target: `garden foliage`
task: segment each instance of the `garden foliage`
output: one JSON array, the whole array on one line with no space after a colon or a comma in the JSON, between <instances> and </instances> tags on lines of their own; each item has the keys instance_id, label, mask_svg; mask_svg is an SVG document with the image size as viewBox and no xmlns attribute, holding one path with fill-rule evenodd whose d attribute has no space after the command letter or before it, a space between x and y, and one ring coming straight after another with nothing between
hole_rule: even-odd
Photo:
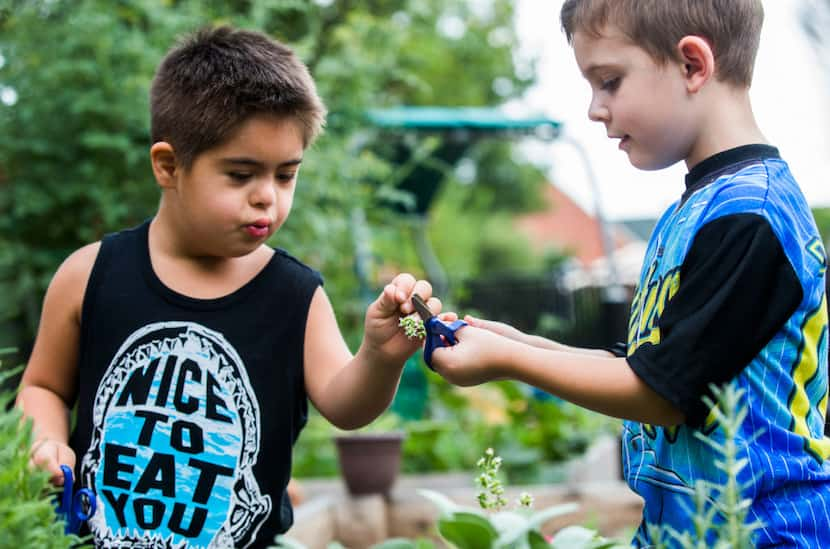
<instances>
[{"instance_id":1,"label":"garden foliage","mask_svg":"<svg viewBox=\"0 0 830 549\"><path fill-rule=\"evenodd\" d=\"M137 224L152 214L160 196L149 170L148 90L155 66L177 35L204 25L226 23L261 30L292 45L310 68L330 112L326 133L306 155L291 218L272 241L321 271L349 344L359 341L367 296L383 285L381 268L423 270L412 243L412 221L381 205L411 200L394 186L413 166L393 164L380 145L405 137L376 131L365 119L367 109L401 105L490 106L519 95L533 80L533 65L513 58L516 37L512 24L512 1L502 0L474 4L463 0L373 0L359 3L294 0L229 1L185 0L3 0L0 4L0 211L0 318L3 343L27 350L37 324L43 292L57 266L75 249L114 230ZM535 203L542 176L512 159L508 141L486 141L468 151L473 166L481 166L475 185L480 196L464 198L467 208L524 209ZM368 220L370 266L364 285L355 275L355 212L363 212ZM416 150L429 149L432 137L405 135ZM476 242L455 254L474 257L483 246ZM451 179L453 166L443 166Z\"/></svg>"},{"instance_id":2,"label":"garden foliage","mask_svg":"<svg viewBox=\"0 0 830 549\"><path fill-rule=\"evenodd\" d=\"M529 508L532 503L531 494L521 494L513 509L509 508L499 471L503 462L490 448L476 464L481 471L475 477L480 490L477 497L479 508L460 505L439 492L419 489L420 494L434 504L438 511L436 530L441 539L457 549L621 549L630 545L600 536L597 531L578 525L567 526L546 537L541 530L550 519L575 511L576 505L562 504L534 512ZM724 475L722 484L699 483L695 488L695 509L688 509L693 531L684 534L657 524L647 525L658 549L752 549L754 532L763 525L747 521L750 500L744 496L745 487L738 483L739 474L747 465L747 461L737 459L736 434L746 415L742 390L730 384L712 388L714 400L706 399L719 425L710 435L699 434L700 438L716 450L721 457L714 465ZM434 547L430 540L395 539L376 545L373 549L424 549ZM283 547L303 549L294 539L278 538Z\"/></svg>"},{"instance_id":3,"label":"garden foliage","mask_svg":"<svg viewBox=\"0 0 830 549\"><path fill-rule=\"evenodd\" d=\"M30 447L32 440L31 423L21 421L21 413L12 407L14 393L5 391L0 394L0 549L38 548L43 549L67 549L78 546L80 539L75 536L64 535L64 524L56 518L54 503L55 489L50 486L48 473L30 467ZM0 380L11 373L0 374Z\"/></svg>"}]
</instances>

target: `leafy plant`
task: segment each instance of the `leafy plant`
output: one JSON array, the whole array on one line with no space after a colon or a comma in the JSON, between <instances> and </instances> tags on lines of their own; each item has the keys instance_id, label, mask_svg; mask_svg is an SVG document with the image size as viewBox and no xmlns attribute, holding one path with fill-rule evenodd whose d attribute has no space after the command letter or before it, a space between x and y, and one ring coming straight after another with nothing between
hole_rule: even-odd
<instances>
[{"instance_id":1,"label":"leafy plant","mask_svg":"<svg viewBox=\"0 0 830 549\"><path fill-rule=\"evenodd\" d=\"M435 543L430 540L424 539L411 540L404 538L392 538L370 547L370 549L436 549ZM307 549L304 545L290 538L283 536L279 536L275 539L278 544L276 547L283 549ZM333 542L327 545L327 549L348 549L338 542Z\"/></svg>"},{"instance_id":2,"label":"leafy plant","mask_svg":"<svg viewBox=\"0 0 830 549\"><path fill-rule=\"evenodd\" d=\"M22 421L20 410L13 406L14 394L5 390L0 396L0 534L0 549L18 549L32 547L47 549L60 549L77 547L82 540L76 536L64 534L64 523L56 516L54 504L54 488L50 485L48 473L31 467L29 462L32 439L31 421ZM0 384L16 372L11 370L0 375Z\"/></svg>"},{"instance_id":3,"label":"leafy plant","mask_svg":"<svg viewBox=\"0 0 830 549\"><path fill-rule=\"evenodd\" d=\"M506 510L505 490L499 474L503 461L489 448L476 464L480 471L475 481L481 490L477 496L480 508L459 505L439 492L419 489L420 494L434 504L439 511L437 530L444 540L458 549L620 549L630 545L601 537L594 529L578 525L566 526L547 539L539 530L549 519L575 511L576 504L557 505L537 512L532 511L532 495L525 493L520 495L516 509ZM742 495L745 488L737 479L748 463L738 458L736 435L746 416L746 409L740 404L744 391L730 384L722 388L712 387L714 399L705 399L720 425L721 438L699 434L699 438L714 448L722 457L714 464L723 474L722 484L697 482L693 499L695 509L688 509L693 531L682 532L657 524L647 525L656 549L678 548L683 549L749 549L753 547L753 535L762 525L756 522L746 522L750 501ZM427 540L388 540L372 549L418 549L432 547ZM294 541L286 540L293 549L302 549Z\"/></svg>"},{"instance_id":4,"label":"leafy plant","mask_svg":"<svg viewBox=\"0 0 830 549\"><path fill-rule=\"evenodd\" d=\"M581 526L572 526L564 528L548 539L539 530L550 519L576 511L577 504L559 504L534 513L531 509L534 500L529 493L522 493L517 501L517 509L507 510L504 487L498 475L501 460L492 449L488 449L477 464L482 471L475 480L481 489L477 496L481 510L457 504L439 492L428 490L418 490L419 494L431 501L439 509L438 531L442 538L458 549L538 549L547 548L570 549L603 549L628 547L600 536L597 532Z\"/></svg>"},{"instance_id":5,"label":"leafy plant","mask_svg":"<svg viewBox=\"0 0 830 549\"><path fill-rule=\"evenodd\" d=\"M738 480L749 461L739 458L736 437L748 411L741 403L745 391L731 383L721 387L711 386L714 399L704 397L706 404L712 411L723 435L722 440L697 432L696 436L715 450L722 457L715 462L715 466L723 475L725 480L721 485L700 480L696 483L693 497L695 509L689 511L694 526L692 531L681 533L672 528L659 525L649 525L650 536L657 541L657 547L679 547L683 549L750 549L754 547L753 538L754 532L763 526L760 522L746 522L751 500L742 496L746 486L742 486ZM756 432L755 438L761 434Z\"/></svg>"}]
</instances>

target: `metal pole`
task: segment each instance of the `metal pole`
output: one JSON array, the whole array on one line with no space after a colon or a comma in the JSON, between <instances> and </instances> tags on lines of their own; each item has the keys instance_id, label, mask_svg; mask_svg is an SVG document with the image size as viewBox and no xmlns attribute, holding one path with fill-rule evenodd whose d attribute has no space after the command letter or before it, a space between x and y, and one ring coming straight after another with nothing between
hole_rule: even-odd
<instances>
[{"instance_id":1,"label":"metal pole","mask_svg":"<svg viewBox=\"0 0 830 549\"><path fill-rule=\"evenodd\" d=\"M624 290L621 284L615 258L615 247L609 225L604 214L601 201L601 195L597 178L589 157L583 145L568 135L563 133L560 137L561 141L574 147L581 159L591 190L594 203L594 214L600 230L603 253L607 263L609 274L609 281L608 288L611 293L610 297L615 301L624 300Z\"/></svg>"},{"instance_id":2,"label":"metal pole","mask_svg":"<svg viewBox=\"0 0 830 549\"><path fill-rule=\"evenodd\" d=\"M624 340L627 334L628 318L627 293L620 280L615 258L615 248L609 225L605 218L601 202L601 195L596 175L586 151L582 144L569 136L562 134L560 139L574 147L581 159L593 195L595 215L601 234L601 242L608 269L609 282L603 287L602 310L605 331L603 338L605 345L612 345L620 340Z\"/></svg>"}]
</instances>

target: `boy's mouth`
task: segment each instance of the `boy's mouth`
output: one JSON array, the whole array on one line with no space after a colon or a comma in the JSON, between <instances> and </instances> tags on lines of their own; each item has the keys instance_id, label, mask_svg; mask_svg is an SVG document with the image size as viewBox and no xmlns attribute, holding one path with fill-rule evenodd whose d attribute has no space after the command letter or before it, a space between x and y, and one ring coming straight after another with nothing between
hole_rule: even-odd
<instances>
[{"instance_id":1,"label":"boy's mouth","mask_svg":"<svg viewBox=\"0 0 830 549\"><path fill-rule=\"evenodd\" d=\"M248 234L256 238L261 238L267 236L269 232L270 226L270 221L266 220L258 220L254 222L244 226L245 229Z\"/></svg>"},{"instance_id":2,"label":"boy's mouth","mask_svg":"<svg viewBox=\"0 0 830 549\"><path fill-rule=\"evenodd\" d=\"M624 146L629 142L630 138L628 135L623 135L620 139L618 146L619 149L624 150Z\"/></svg>"}]
</instances>

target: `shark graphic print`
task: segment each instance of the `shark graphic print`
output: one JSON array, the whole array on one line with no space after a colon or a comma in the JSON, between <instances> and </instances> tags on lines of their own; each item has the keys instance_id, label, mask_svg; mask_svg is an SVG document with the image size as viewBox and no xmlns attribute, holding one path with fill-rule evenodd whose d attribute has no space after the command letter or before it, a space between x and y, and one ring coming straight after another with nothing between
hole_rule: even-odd
<instances>
[{"instance_id":1,"label":"shark graphic print","mask_svg":"<svg viewBox=\"0 0 830 549\"><path fill-rule=\"evenodd\" d=\"M237 352L221 334L191 322L164 322L147 325L129 336L113 358L95 396L92 440L81 462L80 475L98 494L98 510L89 522L97 546L112 548L205 548L246 547L253 539L273 508L270 497L262 494L251 470L258 457L260 437L260 411L243 364Z\"/></svg>"}]
</instances>

